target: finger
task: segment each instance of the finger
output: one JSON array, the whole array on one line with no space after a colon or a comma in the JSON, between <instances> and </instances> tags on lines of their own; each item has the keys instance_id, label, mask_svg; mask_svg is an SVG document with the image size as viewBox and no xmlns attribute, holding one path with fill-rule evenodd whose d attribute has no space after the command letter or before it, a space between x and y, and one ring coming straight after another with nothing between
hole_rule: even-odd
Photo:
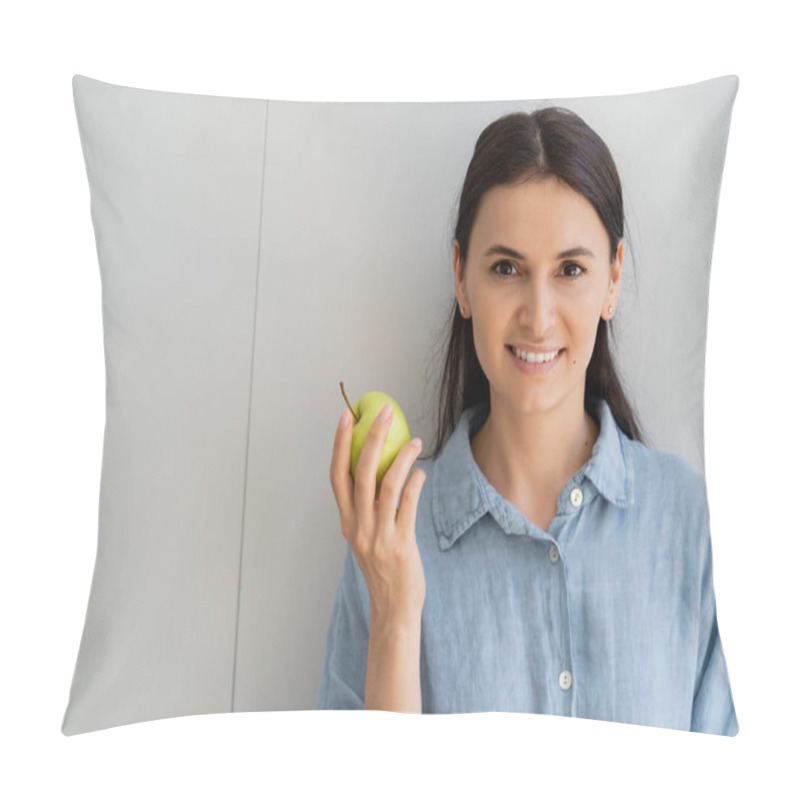
<instances>
[{"instance_id":1,"label":"finger","mask_svg":"<svg viewBox=\"0 0 800 800\"><path fill-rule=\"evenodd\" d=\"M352 436L352 413L346 408L339 420L336 432L330 469L330 480L336 501L339 508L343 534L349 529L354 512L354 489L353 482L350 472L350 460Z\"/></svg>"},{"instance_id":2,"label":"finger","mask_svg":"<svg viewBox=\"0 0 800 800\"><path fill-rule=\"evenodd\" d=\"M381 483L379 504L377 514L379 529L384 530L393 530L397 516L398 501L409 472L421 450L421 440L414 439L402 448L385 474Z\"/></svg>"},{"instance_id":3,"label":"finger","mask_svg":"<svg viewBox=\"0 0 800 800\"><path fill-rule=\"evenodd\" d=\"M373 519L376 500L377 470L385 441L392 423L392 413L386 420L382 420L379 416L375 418L371 425L357 463L354 479L354 503L356 513L365 520Z\"/></svg>"},{"instance_id":4,"label":"finger","mask_svg":"<svg viewBox=\"0 0 800 800\"><path fill-rule=\"evenodd\" d=\"M400 506L397 515L397 521L399 529L411 533L415 533L415 528L418 504L422 489L426 479L426 472L421 468L413 471L404 489Z\"/></svg>"}]
</instances>

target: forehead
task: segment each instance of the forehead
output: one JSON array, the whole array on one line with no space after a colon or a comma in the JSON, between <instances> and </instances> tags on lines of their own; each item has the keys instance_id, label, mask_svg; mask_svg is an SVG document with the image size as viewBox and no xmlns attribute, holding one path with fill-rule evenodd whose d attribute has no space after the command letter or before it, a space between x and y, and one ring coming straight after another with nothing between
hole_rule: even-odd
<instances>
[{"instance_id":1,"label":"forehead","mask_svg":"<svg viewBox=\"0 0 800 800\"><path fill-rule=\"evenodd\" d=\"M497 185L491 188L482 196L471 237L473 243L516 245L522 250L546 247L548 251L553 247L565 248L581 245L607 246L607 234L594 208L585 197L554 177L542 179L528 180L521 183Z\"/></svg>"}]
</instances>

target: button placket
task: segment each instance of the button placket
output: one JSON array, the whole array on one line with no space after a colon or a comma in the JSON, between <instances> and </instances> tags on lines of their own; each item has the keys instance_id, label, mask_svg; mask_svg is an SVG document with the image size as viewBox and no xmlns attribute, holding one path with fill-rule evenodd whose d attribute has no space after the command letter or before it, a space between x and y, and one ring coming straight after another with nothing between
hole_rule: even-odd
<instances>
[{"instance_id":1,"label":"button placket","mask_svg":"<svg viewBox=\"0 0 800 800\"><path fill-rule=\"evenodd\" d=\"M561 656L556 662L555 667L560 662L562 667L570 662L572 655L571 632L571 625L569 619L568 596L566 565L562 568L557 568L563 558L559 548L565 546L574 526L575 516L569 514L561 516L558 527L553 529L550 536L551 540L547 549L549 558L555 569L552 575L562 594L562 606L564 615L564 623L562 631ZM559 687L565 693L562 703L565 711L574 714L575 697L573 693L566 694L571 690L573 683L573 675L569 669L562 669L556 676ZM573 508L579 508L583 502L584 494L580 488L574 485L567 496Z\"/></svg>"}]
</instances>

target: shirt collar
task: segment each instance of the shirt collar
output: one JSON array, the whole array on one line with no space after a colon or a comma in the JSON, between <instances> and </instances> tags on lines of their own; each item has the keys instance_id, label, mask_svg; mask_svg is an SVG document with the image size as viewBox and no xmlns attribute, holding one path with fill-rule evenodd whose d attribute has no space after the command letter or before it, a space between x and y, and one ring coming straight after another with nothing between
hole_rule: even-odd
<instances>
[{"instance_id":1,"label":"shirt collar","mask_svg":"<svg viewBox=\"0 0 800 800\"><path fill-rule=\"evenodd\" d=\"M432 479L433 518L440 550L445 550L452 546L458 538L486 513L493 510L498 503L507 503L488 482L474 460L470 446L470 439L482 426L488 417L490 405L488 400L463 411L458 424L433 466ZM630 441L619 428L608 403L603 399L588 395L587 400L588 410L598 424L600 432L589 459L570 480L578 484L587 478L609 502L623 508L634 503L633 479L633 467L625 445Z\"/></svg>"}]
</instances>

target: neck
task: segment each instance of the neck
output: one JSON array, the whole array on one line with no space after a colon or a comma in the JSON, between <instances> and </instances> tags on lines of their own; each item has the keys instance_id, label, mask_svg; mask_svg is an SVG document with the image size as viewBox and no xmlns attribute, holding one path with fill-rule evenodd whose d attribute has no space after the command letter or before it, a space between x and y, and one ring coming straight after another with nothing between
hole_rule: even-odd
<instances>
[{"instance_id":1,"label":"neck","mask_svg":"<svg viewBox=\"0 0 800 800\"><path fill-rule=\"evenodd\" d=\"M521 506L551 500L591 456L591 452L599 434L598 426L584 408L584 397L582 389L555 407L540 411L528 411L512 405L492 395L490 414L482 428L471 441L472 452L476 462L488 480L501 495Z\"/></svg>"}]
</instances>

